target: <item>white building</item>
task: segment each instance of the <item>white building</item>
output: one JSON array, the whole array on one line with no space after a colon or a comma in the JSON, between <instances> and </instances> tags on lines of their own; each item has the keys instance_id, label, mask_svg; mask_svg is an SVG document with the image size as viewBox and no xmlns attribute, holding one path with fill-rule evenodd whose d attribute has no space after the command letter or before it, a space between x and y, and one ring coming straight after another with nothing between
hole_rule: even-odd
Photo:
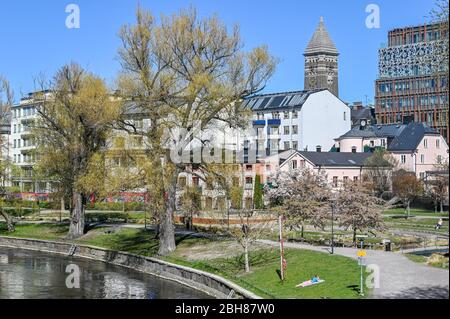
<instances>
[{"instance_id":1,"label":"white building","mask_svg":"<svg viewBox=\"0 0 450 319\"><path fill-rule=\"evenodd\" d=\"M10 125L10 114L5 114L0 120L0 162L5 162L10 160L10 155L9 157L11 144ZM0 173L1 178L0 179L0 187L5 187L10 186L10 180L8 177L8 172L5 166L0 165L0 168L6 171Z\"/></svg>"},{"instance_id":2,"label":"white building","mask_svg":"<svg viewBox=\"0 0 450 319\"><path fill-rule=\"evenodd\" d=\"M37 119L38 115L36 109L36 101L34 98L35 93L30 93L28 97L22 98L20 102L11 108L11 116L10 157L13 164L20 169L12 177L12 185L20 188L22 193L48 193L50 186L48 182L42 181L38 181L33 178L33 166L36 160L35 155L36 144L31 129L32 123Z\"/></svg>"},{"instance_id":3,"label":"white building","mask_svg":"<svg viewBox=\"0 0 450 319\"><path fill-rule=\"evenodd\" d=\"M303 91L258 95L248 99L243 103L244 107L250 109L254 114L253 126L257 130L258 150L266 150L268 154L273 154L279 151L292 149L302 151L330 151L334 145L334 138L348 132L351 128L351 110L346 104L326 89L311 91Z\"/></svg>"}]
</instances>

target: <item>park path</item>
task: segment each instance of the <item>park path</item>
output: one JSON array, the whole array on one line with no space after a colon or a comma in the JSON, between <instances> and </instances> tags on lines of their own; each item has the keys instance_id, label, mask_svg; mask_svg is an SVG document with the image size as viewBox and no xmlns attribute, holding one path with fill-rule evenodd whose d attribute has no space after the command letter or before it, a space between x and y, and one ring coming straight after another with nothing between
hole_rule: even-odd
<instances>
[{"instance_id":1,"label":"park path","mask_svg":"<svg viewBox=\"0 0 450 319\"><path fill-rule=\"evenodd\" d=\"M374 299L449 299L449 271L444 269L440 269L413 262L400 253L372 250L368 250L366 260L368 265L373 264L379 266L380 274L380 288L374 288L370 297ZM329 252L330 247L314 246L298 243L285 243L286 248L302 249L323 252ZM357 249L349 248L335 248L335 254L356 259L357 259ZM265 244L273 246L279 246L278 242L266 240L259 240L259 242Z\"/></svg>"}]
</instances>

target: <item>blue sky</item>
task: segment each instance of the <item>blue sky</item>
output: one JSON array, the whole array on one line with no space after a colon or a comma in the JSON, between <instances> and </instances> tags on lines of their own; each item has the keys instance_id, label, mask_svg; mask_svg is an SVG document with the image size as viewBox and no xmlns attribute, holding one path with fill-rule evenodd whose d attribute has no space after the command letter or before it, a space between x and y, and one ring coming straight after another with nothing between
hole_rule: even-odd
<instances>
[{"instance_id":1,"label":"blue sky","mask_svg":"<svg viewBox=\"0 0 450 319\"><path fill-rule=\"evenodd\" d=\"M424 23L434 4L434 0L279 0L275 1L261 0L139 0L142 6L150 10L156 15L173 13L192 4L202 17L216 13L228 25L239 24L246 48L251 48L261 44L267 44L272 53L281 60L276 72L265 91L272 92L303 89L303 73L304 67L303 52L319 21L320 16L324 16L326 26L340 53L340 97L347 102L360 101L373 100L375 79L377 74L377 51L383 43L387 43L387 31L393 28ZM137 0L34 0L0 0L0 73L9 79L18 97L34 90L34 77L41 73L51 76L57 68L70 61L76 61L112 83L119 69L117 50L120 45L117 33L121 25L133 22ZM64 8L71 3L79 4L81 14L81 29L66 29L65 22L67 15ZM368 29L365 24L367 4L376 3L380 8L381 25L380 29Z\"/></svg>"}]
</instances>

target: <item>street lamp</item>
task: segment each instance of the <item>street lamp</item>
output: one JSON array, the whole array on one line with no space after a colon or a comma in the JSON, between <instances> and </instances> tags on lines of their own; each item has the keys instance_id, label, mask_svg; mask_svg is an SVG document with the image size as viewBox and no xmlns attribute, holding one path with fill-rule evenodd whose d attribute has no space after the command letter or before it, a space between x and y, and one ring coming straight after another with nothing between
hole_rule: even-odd
<instances>
[{"instance_id":1,"label":"street lamp","mask_svg":"<svg viewBox=\"0 0 450 319\"><path fill-rule=\"evenodd\" d=\"M331 253L333 256L334 252L334 217L335 213L336 205L335 201L333 201L331 206L332 212L331 234Z\"/></svg>"}]
</instances>

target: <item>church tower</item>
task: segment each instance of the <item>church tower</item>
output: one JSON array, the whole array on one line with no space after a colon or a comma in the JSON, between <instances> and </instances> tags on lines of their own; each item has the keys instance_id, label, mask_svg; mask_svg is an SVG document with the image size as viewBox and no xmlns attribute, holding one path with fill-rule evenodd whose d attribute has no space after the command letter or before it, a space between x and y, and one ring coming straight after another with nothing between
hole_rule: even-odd
<instances>
[{"instance_id":1,"label":"church tower","mask_svg":"<svg viewBox=\"0 0 450 319\"><path fill-rule=\"evenodd\" d=\"M314 90L327 88L330 92L339 97L338 77L338 58L339 54L324 25L323 17L321 17L317 28L304 53L305 59L305 90Z\"/></svg>"}]
</instances>

